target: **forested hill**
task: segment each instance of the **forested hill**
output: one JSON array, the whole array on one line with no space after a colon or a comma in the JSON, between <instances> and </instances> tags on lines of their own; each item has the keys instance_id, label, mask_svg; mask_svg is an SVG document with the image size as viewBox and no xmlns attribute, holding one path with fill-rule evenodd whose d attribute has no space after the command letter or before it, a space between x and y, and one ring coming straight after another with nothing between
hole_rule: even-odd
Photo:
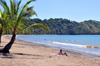
<instances>
[{"instance_id":1,"label":"forested hill","mask_svg":"<svg viewBox=\"0 0 100 66\"><path fill-rule=\"evenodd\" d=\"M58 18L54 19L50 18L52 19L43 19L45 20L37 19L33 19L27 20L26 18L25 23L32 24L36 23L40 23L44 24L49 27L50 31L50 32L47 33L47 32L41 29L40 30L36 29L34 30L32 29L28 30L30 29L26 30L27 33L25 34L54 34L69 35L79 35L88 34L86 35L91 34L100 34L100 22L99 21L91 20L81 22L71 21L67 19Z\"/></svg>"}]
</instances>

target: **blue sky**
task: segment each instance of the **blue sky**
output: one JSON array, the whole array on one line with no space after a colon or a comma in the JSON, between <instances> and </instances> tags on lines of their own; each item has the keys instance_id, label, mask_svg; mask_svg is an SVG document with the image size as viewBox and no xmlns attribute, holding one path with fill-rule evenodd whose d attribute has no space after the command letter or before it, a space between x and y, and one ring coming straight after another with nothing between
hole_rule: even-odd
<instances>
[{"instance_id":1,"label":"blue sky","mask_svg":"<svg viewBox=\"0 0 100 66\"><path fill-rule=\"evenodd\" d=\"M87 20L91 20L89 19L93 20L100 21L100 0L37 0L33 2L28 6L34 6L34 9L38 15L37 17L35 16L31 17L34 18L46 19L53 18L63 18L68 19L72 21L76 21L79 22ZM22 4L24 4L29 0L22 0ZM5 0L8 1L9 4L9 0ZM0 7L2 10L1 6Z\"/></svg>"}]
</instances>

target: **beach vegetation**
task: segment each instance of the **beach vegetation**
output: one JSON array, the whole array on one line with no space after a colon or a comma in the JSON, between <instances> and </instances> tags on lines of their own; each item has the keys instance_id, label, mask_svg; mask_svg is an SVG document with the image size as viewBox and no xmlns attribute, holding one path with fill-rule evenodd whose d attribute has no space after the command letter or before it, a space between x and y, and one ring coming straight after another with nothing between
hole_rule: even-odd
<instances>
[{"instance_id":1,"label":"beach vegetation","mask_svg":"<svg viewBox=\"0 0 100 66\"><path fill-rule=\"evenodd\" d=\"M25 34L52 34L56 35L54 34L61 35L100 35L100 22L98 21L93 20L89 20L81 22L72 21L67 19L59 18L54 18L46 19L42 20L38 18L34 18L36 19L28 19L30 20L26 19L25 18L25 23L29 22L28 26L29 25L30 25L34 23L42 23L49 27L50 31L50 32L47 33L47 32L41 29L37 30L36 28L34 31L31 29L26 30Z\"/></svg>"},{"instance_id":2,"label":"beach vegetation","mask_svg":"<svg viewBox=\"0 0 100 66\"><path fill-rule=\"evenodd\" d=\"M9 17L7 15L4 10L4 12L1 11L1 8L0 10L0 44L1 42L1 36L3 32L4 31L10 28L9 26L8 28L9 24L8 21L10 20L6 18Z\"/></svg>"},{"instance_id":3,"label":"beach vegetation","mask_svg":"<svg viewBox=\"0 0 100 66\"><path fill-rule=\"evenodd\" d=\"M35 28L39 28L37 29L41 28L47 31L49 31L49 28L44 25L40 23L39 23L28 25L27 26L23 20L26 18L27 19L33 15L36 15L37 16L36 12L33 10L33 6L28 7L28 5L32 2L36 0L30 0L24 4L25 5L21 8L20 9L21 5L20 7L21 3L21 1L22 0L18 1L18 3L14 1L16 0L10 0L10 7L8 6L6 1L4 0L0 0L0 4L4 9L5 13L9 16L10 22L9 20L10 24L10 25L12 28L11 27L12 37L10 41L4 48L0 50L0 52L5 53L9 53L9 51L11 48L16 38L16 33L17 35L20 31L24 31L25 29L32 28L34 31Z\"/></svg>"}]
</instances>

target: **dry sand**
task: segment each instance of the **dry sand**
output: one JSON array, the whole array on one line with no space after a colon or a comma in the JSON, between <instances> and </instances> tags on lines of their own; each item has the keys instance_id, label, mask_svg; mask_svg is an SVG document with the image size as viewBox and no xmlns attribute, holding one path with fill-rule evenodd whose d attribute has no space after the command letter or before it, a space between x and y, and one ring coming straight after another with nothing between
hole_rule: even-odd
<instances>
[{"instance_id":1,"label":"dry sand","mask_svg":"<svg viewBox=\"0 0 100 66\"><path fill-rule=\"evenodd\" d=\"M87 56L83 54L78 53L70 51L66 51L68 55L67 57L65 56L55 56L54 54L58 53L59 51L59 49L49 47L42 45L29 43L21 41L18 41L16 40L11 49L9 54L4 54L0 53L0 66L100 66L100 57ZM2 42L0 46L0 48L2 48L8 43L10 39L8 38L6 37L8 36L2 36Z\"/></svg>"}]
</instances>

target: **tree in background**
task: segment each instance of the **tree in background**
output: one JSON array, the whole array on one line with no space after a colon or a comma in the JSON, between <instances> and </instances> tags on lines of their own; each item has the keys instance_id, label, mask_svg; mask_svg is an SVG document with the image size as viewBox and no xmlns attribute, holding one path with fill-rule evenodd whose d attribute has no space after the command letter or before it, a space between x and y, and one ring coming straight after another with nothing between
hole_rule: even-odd
<instances>
[{"instance_id":1,"label":"tree in background","mask_svg":"<svg viewBox=\"0 0 100 66\"><path fill-rule=\"evenodd\" d=\"M7 13L6 15L6 13L1 11L1 8L0 10L0 44L1 42L1 36L4 30L5 31L7 28L8 30L8 24L7 20L9 21L9 19L7 19Z\"/></svg>"}]
</instances>

